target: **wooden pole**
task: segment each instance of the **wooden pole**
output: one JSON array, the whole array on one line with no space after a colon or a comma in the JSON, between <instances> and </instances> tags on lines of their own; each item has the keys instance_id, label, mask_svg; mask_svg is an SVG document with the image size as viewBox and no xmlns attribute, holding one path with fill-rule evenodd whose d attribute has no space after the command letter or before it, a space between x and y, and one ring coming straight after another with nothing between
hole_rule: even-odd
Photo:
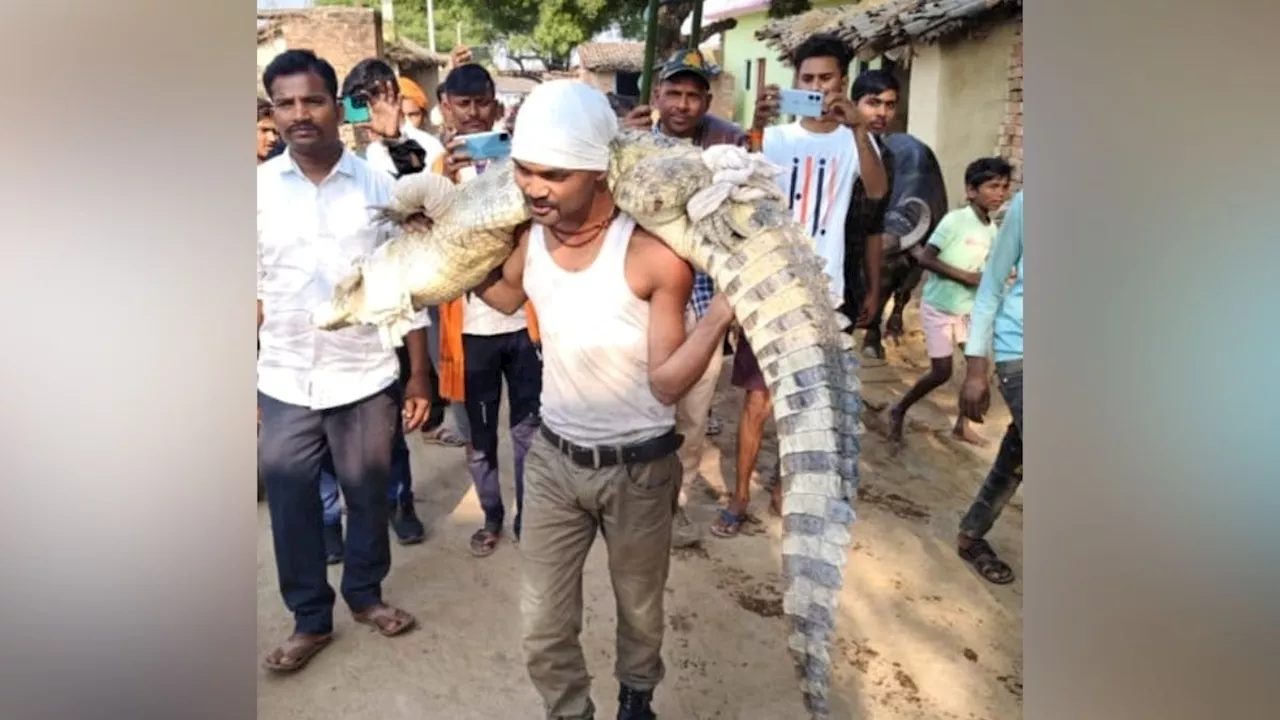
<instances>
[{"instance_id":1,"label":"wooden pole","mask_svg":"<svg viewBox=\"0 0 1280 720\"><path fill-rule=\"evenodd\" d=\"M658 28L658 16L659 0L648 0L647 11L646 35L644 57L644 63L640 93L639 104L648 105L651 97L653 73L655 61L656 47Z\"/></svg>"},{"instance_id":2,"label":"wooden pole","mask_svg":"<svg viewBox=\"0 0 1280 720\"><path fill-rule=\"evenodd\" d=\"M691 49L698 49L701 39L703 7L703 0L694 0L691 16L691 21L690 44Z\"/></svg>"},{"instance_id":3,"label":"wooden pole","mask_svg":"<svg viewBox=\"0 0 1280 720\"><path fill-rule=\"evenodd\" d=\"M763 127L755 121L753 107L753 124L748 134L750 145L751 152L761 152L763 144ZM756 101L758 102L764 93L766 64L765 59L761 58L756 61L756 71L755 75L756 89Z\"/></svg>"}]
</instances>

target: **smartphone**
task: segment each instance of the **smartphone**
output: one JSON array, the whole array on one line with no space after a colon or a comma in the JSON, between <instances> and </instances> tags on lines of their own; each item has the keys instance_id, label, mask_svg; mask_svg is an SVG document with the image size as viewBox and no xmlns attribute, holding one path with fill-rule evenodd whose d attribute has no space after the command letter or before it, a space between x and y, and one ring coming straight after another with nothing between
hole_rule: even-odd
<instances>
[{"instance_id":1,"label":"smartphone","mask_svg":"<svg viewBox=\"0 0 1280 720\"><path fill-rule=\"evenodd\" d=\"M471 54L470 63L483 64L492 61L492 52L489 46L477 46L469 48Z\"/></svg>"},{"instance_id":2,"label":"smartphone","mask_svg":"<svg viewBox=\"0 0 1280 720\"><path fill-rule=\"evenodd\" d=\"M823 105L823 93L814 91L790 89L782 89L779 94L779 113L801 117L818 117L822 115Z\"/></svg>"},{"instance_id":3,"label":"smartphone","mask_svg":"<svg viewBox=\"0 0 1280 720\"><path fill-rule=\"evenodd\" d=\"M349 96L343 97L342 102L344 113L344 123L349 124L360 124L369 122L371 118L370 111L366 99L362 97L354 97Z\"/></svg>"},{"instance_id":4,"label":"smartphone","mask_svg":"<svg viewBox=\"0 0 1280 720\"><path fill-rule=\"evenodd\" d=\"M493 131L489 132L457 136L464 143L461 149L469 155L472 160L490 160L503 159L509 156L511 139L510 134L505 131Z\"/></svg>"}]
</instances>

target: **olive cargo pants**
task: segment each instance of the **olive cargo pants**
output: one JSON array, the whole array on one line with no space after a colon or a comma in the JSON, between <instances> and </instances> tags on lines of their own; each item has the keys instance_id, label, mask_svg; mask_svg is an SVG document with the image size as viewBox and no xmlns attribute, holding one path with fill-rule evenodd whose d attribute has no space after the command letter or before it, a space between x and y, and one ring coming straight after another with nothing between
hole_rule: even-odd
<instances>
[{"instance_id":1,"label":"olive cargo pants","mask_svg":"<svg viewBox=\"0 0 1280 720\"><path fill-rule=\"evenodd\" d=\"M617 607L616 676L619 682L638 690L652 690L665 676L661 653L665 622L664 595L669 570L673 519L680 485L681 464L675 453L650 462L591 469L577 465L540 433L536 435L525 461L525 505L520 549L523 556L522 619L527 668L533 684L543 698L548 720L593 720L595 712L586 664L579 638L583 620L582 567L598 532L604 536Z\"/></svg>"}]
</instances>

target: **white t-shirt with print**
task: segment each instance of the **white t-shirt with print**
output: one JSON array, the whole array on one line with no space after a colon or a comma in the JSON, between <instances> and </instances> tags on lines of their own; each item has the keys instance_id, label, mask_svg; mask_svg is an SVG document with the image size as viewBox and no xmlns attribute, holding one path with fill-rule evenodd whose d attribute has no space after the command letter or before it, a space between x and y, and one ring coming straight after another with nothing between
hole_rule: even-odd
<instances>
[{"instance_id":1,"label":"white t-shirt with print","mask_svg":"<svg viewBox=\"0 0 1280 720\"><path fill-rule=\"evenodd\" d=\"M765 128L762 152L768 160L782 168L778 181L792 210L793 217L813 240L817 252L825 261L825 268L830 279L834 306L842 304L844 294L845 224L855 182L859 174L859 161L853 131L843 125L830 132L822 133L806 130L798 122Z\"/></svg>"},{"instance_id":2,"label":"white t-shirt with print","mask_svg":"<svg viewBox=\"0 0 1280 720\"><path fill-rule=\"evenodd\" d=\"M522 331L529 325L523 307L510 315L501 312L484 302L479 296L468 294L464 299L463 322L463 335L490 336ZM477 167L473 165L462 168L458 174L459 183L464 184L475 178L478 174Z\"/></svg>"}]
</instances>

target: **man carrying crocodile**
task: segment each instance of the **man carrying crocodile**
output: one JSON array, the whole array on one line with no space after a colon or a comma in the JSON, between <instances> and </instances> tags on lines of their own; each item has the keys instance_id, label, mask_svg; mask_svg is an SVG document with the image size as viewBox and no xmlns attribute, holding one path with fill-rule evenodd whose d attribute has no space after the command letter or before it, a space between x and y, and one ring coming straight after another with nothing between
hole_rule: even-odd
<instances>
[{"instance_id":1,"label":"man carrying crocodile","mask_svg":"<svg viewBox=\"0 0 1280 720\"><path fill-rule=\"evenodd\" d=\"M704 317L686 334L685 315L693 284L693 269L662 242L619 211L606 184L610 142L618 131L617 119L603 93L576 81L558 80L540 85L528 96L517 119L512 148L516 180L534 221L518 230L516 251L475 291L490 306L511 314L530 301L537 310L543 346L542 426L526 458L526 485L521 550L524 557L522 607L527 668L550 719L592 720L596 715L580 639L583 612L582 577L584 562L598 532L605 537L618 614L616 676L620 683L618 720L651 720L652 691L663 678L664 595L670 560L671 529L681 478L674 406L703 375L733 316L727 300L717 295Z\"/></svg>"}]
</instances>

